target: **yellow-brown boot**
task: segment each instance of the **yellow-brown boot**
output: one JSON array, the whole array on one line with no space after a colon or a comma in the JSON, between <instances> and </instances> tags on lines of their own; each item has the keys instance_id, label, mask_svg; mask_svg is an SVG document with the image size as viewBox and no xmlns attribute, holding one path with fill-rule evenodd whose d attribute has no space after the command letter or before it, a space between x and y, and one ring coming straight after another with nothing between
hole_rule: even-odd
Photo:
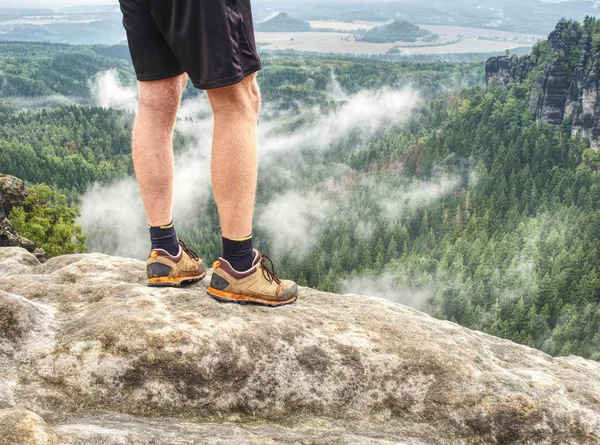
<instances>
[{"instance_id":1,"label":"yellow-brown boot","mask_svg":"<svg viewBox=\"0 0 600 445\"><path fill-rule=\"evenodd\" d=\"M206 275L206 268L203 260L199 258L197 254L187 247L183 241L179 240L180 249L178 256L173 256L162 249L156 249L152 251L147 261L148 286L153 287L178 287L201 280Z\"/></svg>"},{"instance_id":2,"label":"yellow-brown boot","mask_svg":"<svg viewBox=\"0 0 600 445\"><path fill-rule=\"evenodd\" d=\"M254 260L250 269L244 272L238 272L225 260L220 258L215 262L211 282L207 293L215 299L225 302L231 302L243 304L255 304L273 307L281 306L295 302L298 296L298 287L294 282L277 278L274 272L273 264L269 257L261 255L255 248L254 253ZM267 260L271 267L266 265Z\"/></svg>"}]
</instances>

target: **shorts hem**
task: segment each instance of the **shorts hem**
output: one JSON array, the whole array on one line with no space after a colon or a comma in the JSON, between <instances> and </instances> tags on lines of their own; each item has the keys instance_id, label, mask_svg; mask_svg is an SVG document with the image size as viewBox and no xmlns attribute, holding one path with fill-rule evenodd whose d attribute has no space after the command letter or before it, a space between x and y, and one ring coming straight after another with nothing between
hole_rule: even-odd
<instances>
[{"instance_id":1,"label":"shorts hem","mask_svg":"<svg viewBox=\"0 0 600 445\"><path fill-rule=\"evenodd\" d=\"M259 62L243 70L237 75L209 82L204 82L204 83L192 81L193 85L198 89L205 90L225 87L230 86L236 84L240 82L248 76L262 69L262 64Z\"/></svg>"},{"instance_id":2,"label":"shorts hem","mask_svg":"<svg viewBox=\"0 0 600 445\"><path fill-rule=\"evenodd\" d=\"M186 71L182 68L178 69L180 70L176 70L167 72L151 74L137 74L137 81L147 81L162 80L179 76Z\"/></svg>"}]
</instances>

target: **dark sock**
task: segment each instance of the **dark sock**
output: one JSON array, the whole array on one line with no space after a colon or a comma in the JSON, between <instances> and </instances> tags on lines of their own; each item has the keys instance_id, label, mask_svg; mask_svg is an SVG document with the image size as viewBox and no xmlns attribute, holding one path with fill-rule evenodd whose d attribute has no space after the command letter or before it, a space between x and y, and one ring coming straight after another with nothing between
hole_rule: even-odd
<instances>
[{"instance_id":1,"label":"dark sock","mask_svg":"<svg viewBox=\"0 0 600 445\"><path fill-rule=\"evenodd\" d=\"M159 249L163 249L173 256L177 256L179 252L179 245L177 235L173 223L169 224L171 225L154 227L149 227L152 246L152 250Z\"/></svg>"},{"instance_id":2,"label":"dark sock","mask_svg":"<svg viewBox=\"0 0 600 445\"><path fill-rule=\"evenodd\" d=\"M254 257L253 252L253 243L252 234L248 237L240 240L233 240L222 237L223 249L223 259L227 260L236 271L241 272L245 271L251 268Z\"/></svg>"}]
</instances>

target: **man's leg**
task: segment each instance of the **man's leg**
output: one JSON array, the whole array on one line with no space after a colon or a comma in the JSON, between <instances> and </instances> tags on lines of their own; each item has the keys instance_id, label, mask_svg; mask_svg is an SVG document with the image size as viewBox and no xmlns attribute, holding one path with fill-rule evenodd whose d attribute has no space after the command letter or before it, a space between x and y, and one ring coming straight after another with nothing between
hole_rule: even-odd
<instances>
[{"instance_id":1,"label":"man's leg","mask_svg":"<svg viewBox=\"0 0 600 445\"><path fill-rule=\"evenodd\" d=\"M253 258L252 239L252 223L257 181L257 154L256 131L260 106L260 94L255 74L252 74L239 83L228 87L213 89L207 91L214 112L215 122L211 166L213 190L220 217L223 238L224 256L235 269L242 271L250 268Z\"/></svg>"},{"instance_id":2,"label":"man's leg","mask_svg":"<svg viewBox=\"0 0 600 445\"><path fill-rule=\"evenodd\" d=\"M187 74L168 79L155 81L140 82L140 104L133 135L133 157L135 170L150 227L150 234L152 245L152 252L147 262L148 285L153 287L172 286L179 286L201 280L207 271L202 260L184 244L180 244L172 220L173 180L173 160L172 139L175 122L181 99L181 95L187 80Z\"/></svg>"},{"instance_id":3,"label":"man's leg","mask_svg":"<svg viewBox=\"0 0 600 445\"><path fill-rule=\"evenodd\" d=\"M179 286L197 281L205 276L206 268L202 260L178 238L172 220L173 182L173 165L172 136L182 93L188 78L182 63L172 50L179 45L172 46L164 35L181 35L182 25L187 22L189 30L197 30L198 24L185 14L174 17L175 12L188 10L179 2L151 2L135 0L120 0L120 4L132 59L140 87L140 103L133 136L133 158L135 170L150 227L152 250L146 263L149 286ZM163 32L156 20L157 16L167 20L173 27L174 33ZM155 11L153 6L160 3L168 10ZM184 35L182 45L189 39ZM198 3L190 0L190 6Z\"/></svg>"},{"instance_id":4,"label":"man's leg","mask_svg":"<svg viewBox=\"0 0 600 445\"><path fill-rule=\"evenodd\" d=\"M139 82L140 92L140 102L133 135L133 159L135 171L150 226L170 225L172 218L173 182L173 158L172 141L174 126L180 103L181 96L188 75L183 75L163 80Z\"/></svg>"},{"instance_id":5,"label":"man's leg","mask_svg":"<svg viewBox=\"0 0 600 445\"><path fill-rule=\"evenodd\" d=\"M220 216L223 238L223 256L214 263L213 274L207 291L210 296L220 301L242 303L253 303L270 306L282 306L296 301L298 294L298 287L293 281L281 280L277 277L269 259L258 252L255 257L252 242L252 220L255 201L257 178L257 162L256 131L260 106L260 94L254 73L235 85L217 89L207 90L215 116L214 142L212 157L212 175L213 189Z\"/></svg>"}]
</instances>

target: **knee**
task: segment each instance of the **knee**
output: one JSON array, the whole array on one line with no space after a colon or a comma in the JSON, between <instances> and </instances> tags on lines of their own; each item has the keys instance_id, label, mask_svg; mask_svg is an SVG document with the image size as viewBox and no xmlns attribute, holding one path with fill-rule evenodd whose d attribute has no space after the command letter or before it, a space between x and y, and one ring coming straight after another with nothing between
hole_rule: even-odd
<instances>
[{"instance_id":1,"label":"knee","mask_svg":"<svg viewBox=\"0 0 600 445\"><path fill-rule=\"evenodd\" d=\"M171 114L177 113L180 104L182 92L185 87L185 82L182 76L172 78L154 81L144 82L140 82L140 106L151 109L156 112Z\"/></svg>"},{"instance_id":2,"label":"knee","mask_svg":"<svg viewBox=\"0 0 600 445\"><path fill-rule=\"evenodd\" d=\"M251 118L257 119L260 111L261 103L261 97L260 90L254 73L235 85L222 88L212 89L207 91L212 108L215 115L221 113L241 112L247 115Z\"/></svg>"}]
</instances>

